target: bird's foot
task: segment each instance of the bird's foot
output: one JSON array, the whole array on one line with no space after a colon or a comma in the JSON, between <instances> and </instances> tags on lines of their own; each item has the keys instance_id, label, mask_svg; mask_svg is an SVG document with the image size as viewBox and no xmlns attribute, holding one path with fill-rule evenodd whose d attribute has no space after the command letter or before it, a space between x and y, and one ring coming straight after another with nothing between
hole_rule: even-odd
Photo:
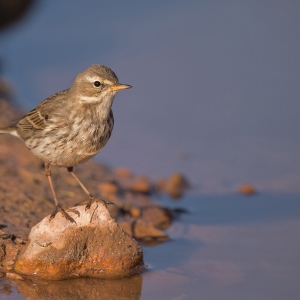
<instances>
[{"instance_id":1,"label":"bird's foot","mask_svg":"<svg viewBox=\"0 0 300 300\"><path fill-rule=\"evenodd\" d=\"M65 210L59 205L57 205L54 211L50 216L50 221L55 217L58 212L60 212L62 215L64 217L69 221L72 223L76 223L74 219L67 213L67 211L72 212L78 215L79 217L80 215L80 214L77 210L69 208L70 209Z\"/></svg>"},{"instance_id":2,"label":"bird's foot","mask_svg":"<svg viewBox=\"0 0 300 300\"><path fill-rule=\"evenodd\" d=\"M77 214L78 217L80 217L80 214L78 210L71 208L69 208L64 211L68 212L72 212L76 214Z\"/></svg>"},{"instance_id":3,"label":"bird's foot","mask_svg":"<svg viewBox=\"0 0 300 300\"><path fill-rule=\"evenodd\" d=\"M76 205L86 205L85 210L86 212L89 208L90 210L91 205L95 202L102 202L107 208L107 205L116 205L113 202L101 199L95 198L91 195L87 197L87 199L83 201Z\"/></svg>"}]
</instances>

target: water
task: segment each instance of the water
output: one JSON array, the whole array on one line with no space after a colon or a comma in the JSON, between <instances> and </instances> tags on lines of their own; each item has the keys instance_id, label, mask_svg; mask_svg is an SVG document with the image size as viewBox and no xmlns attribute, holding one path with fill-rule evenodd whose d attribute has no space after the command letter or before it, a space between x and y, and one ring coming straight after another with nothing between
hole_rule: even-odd
<instances>
[{"instance_id":1,"label":"water","mask_svg":"<svg viewBox=\"0 0 300 300\"><path fill-rule=\"evenodd\" d=\"M181 221L175 223L169 231L173 238L172 242L158 246L154 249L145 249L146 260L155 271L144 274L142 299L298 299L300 290L299 284L300 266L300 239L299 235L300 223L300 208L299 195L258 195L250 198L236 195L213 197L196 197L184 200L183 204L190 211L190 215L184 215Z\"/></svg>"},{"instance_id":2,"label":"water","mask_svg":"<svg viewBox=\"0 0 300 300\"><path fill-rule=\"evenodd\" d=\"M184 208L188 210L189 214L183 214L167 231L173 240L154 247L144 247L145 263L149 266L145 272L132 278L105 281L84 279L46 283L17 282L9 283L2 280L0 299L163 299L177 300L182 299L231 299L285 299L294 300L299 299L300 288L299 284L300 270L300 206L299 195L269 194L263 194L250 197L246 197L238 195L216 196L188 196L181 202L172 203L163 198L163 202L171 206ZM8 290L13 293L7 295L2 292ZM5 288L3 284L11 284Z\"/></svg>"},{"instance_id":3,"label":"water","mask_svg":"<svg viewBox=\"0 0 300 300\"><path fill-rule=\"evenodd\" d=\"M206 193L229 192L242 183L251 182L261 190L295 192L300 192L300 153L299 126L300 63L299 54L300 2L292 0L287 2L278 0L252 1L220 1L194 0L186 1L174 0L130 1L125 4L122 0L109 1L39 0L25 20L9 30L0 33L0 57L3 61L3 73L10 80L19 103L27 111L52 94L69 87L77 73L96 63L108 65L115 71L122 83L129 84L134 87L117 95L114 105L115 127L110 141L97 158L114 167L125 166L136 172L153 176L168 176L175 171L183 172Z\"/></svg>"}]
</instances>

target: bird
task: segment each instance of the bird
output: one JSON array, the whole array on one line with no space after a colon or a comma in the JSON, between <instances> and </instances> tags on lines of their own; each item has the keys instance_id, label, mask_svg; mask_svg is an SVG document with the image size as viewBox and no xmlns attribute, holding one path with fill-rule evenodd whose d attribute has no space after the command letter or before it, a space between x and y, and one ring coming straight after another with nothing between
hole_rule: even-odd
<instances>
[{"instance_id":1,"label":"bird","mask_svg":"<svg viewBox=\"0 0 300 300\"><path fill-rule=\"evenodd\" d=\"M0 133L7 133L21 139L32 153L35 156L42 160L44 164L46 176L49 182L50 187L55 205L55 209L50 216L51 221L59 211L67 220L73 223L75 221L66 211L71 211L79 215L79 212L75 209L64 210L58 201L53 184L51 170L52 166L65 167L74 178L87 196L86 204L86 209L90 208L91 204L96 200L75 174L73 170L76 165L83 163L92 158L105 146L110 138L114 124L114 119L112 109L112 104L117 93L121 90L132 88L132 86L120 83L115 73L109 68L103 65L95 64L77 75L70 88L61 91L43 100L36 108L32 110L20 119L8 126L0 129Z\"/></svg>"}]
</instances>

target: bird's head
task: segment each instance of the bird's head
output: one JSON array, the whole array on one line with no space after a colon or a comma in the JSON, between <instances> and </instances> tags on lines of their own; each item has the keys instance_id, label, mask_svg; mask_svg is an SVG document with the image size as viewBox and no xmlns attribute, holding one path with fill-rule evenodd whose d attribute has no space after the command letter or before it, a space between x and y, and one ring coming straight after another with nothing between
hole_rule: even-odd
<instances>
[{"instance_id":1,"label":"bird's head","mask_svg":"<svg viewBox=\"0 0 300 300\"><path fill-rule=\"evenodd\" d=\"M99 103L111 105L115 95L119 91L125 89L131 88L131 85L120 84L117 77L113 71L109 68L105 66L101 65L93 65L78 75L71 86L70 91L76 99L81 103L93 104Z\"/></svg>"}]
</instances>

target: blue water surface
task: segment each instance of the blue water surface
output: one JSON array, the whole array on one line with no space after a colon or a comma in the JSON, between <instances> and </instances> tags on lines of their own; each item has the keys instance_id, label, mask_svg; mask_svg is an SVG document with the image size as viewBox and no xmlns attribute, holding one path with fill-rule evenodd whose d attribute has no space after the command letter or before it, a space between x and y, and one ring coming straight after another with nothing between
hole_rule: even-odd
<instances>
[{"instance_id":1,"label":"blue water surface","mask_svg":"<svg viewBox=\"0 0 300 300\"><path fill-rule=\"evenodd\" d=\"M2 280L0 284L1 290L0 299L38 299L60 299L162 299L207 299L211 300L254 299L269 299L276 300L286 299L295 300L299 298L300 290L299 282L300 272L300 194L260 194L250 197L240 195L194 196L188 196L178 203L166 198L161 199L162 204L169 207L184 209L188 212L183 214L171 226L166 232L171 238L169 242L154 246L143 246L145 264L149 265L146 271L136 277L124 279L119 281L85 280L82 289L76 290L80 282L73 280L48 284L42 283L26 283L24 289L24 282ZM117 290L119 286L125 286L124 292ZM8 289L11 293L5 294Z\"/></svg>"}]
</instances>

